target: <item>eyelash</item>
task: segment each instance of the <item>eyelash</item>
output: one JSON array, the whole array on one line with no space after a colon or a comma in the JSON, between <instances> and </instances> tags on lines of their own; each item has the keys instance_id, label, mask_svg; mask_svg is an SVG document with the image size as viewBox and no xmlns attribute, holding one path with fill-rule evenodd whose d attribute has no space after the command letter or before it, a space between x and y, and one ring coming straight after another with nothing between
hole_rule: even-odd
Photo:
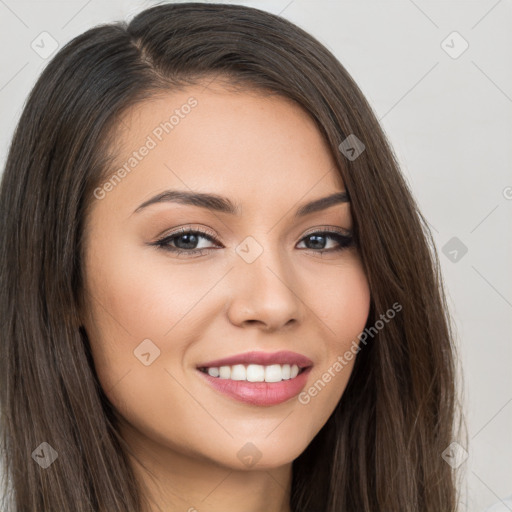
<instances>
[{"instance_id":1,"label":"eyelash","mask_svg":"<svg viewBox=\"0 0 512 512\"><path fill-rule=\"evenodd\" d=\"M188 256L200 256L214 248L190 249L191 250L177 248L169 245L170 241L185 235L192 234L199 235L214 243L218 244L216 239L211 233L201 230L184 227L158 240L150 245L156 246L160 249L174 253L178 256L185 254ZM315 231L306 234L300 241L301 242L314 235L328 235L327 238L332 238L338 242L339 247L334 249L324 249L318 250L306 248L301 250L307 250L322 254L327 253L340 252L354 245L354 240L352 235L342 234L340 231L331 229Z\"/></svg>"}]
</instances>

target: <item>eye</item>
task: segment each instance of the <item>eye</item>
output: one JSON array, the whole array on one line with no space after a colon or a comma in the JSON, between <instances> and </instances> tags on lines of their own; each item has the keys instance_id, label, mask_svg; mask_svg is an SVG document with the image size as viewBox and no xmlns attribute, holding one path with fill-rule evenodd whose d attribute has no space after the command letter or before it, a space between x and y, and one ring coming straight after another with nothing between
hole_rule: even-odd
<instances>
[{"instance_id":1,"label":"eye","mask_svg":"<svg viewBox=\"0 0 512 512\"><path fill-rule=\"evenodd\" d=\"M354 237L349 233L345 233L331 228L331 229L312 232L306 235L299 243L306 243L306 249L322 254L328 252L328 253L341 251L354 245ZM328 240L334 241L334 247L325 248L328 244Z\"/></svg>"},{"instance_id":2,"label":"eye","mask_svg":"<svg viewBox=\"0 0 512 512\"><path fill-rule=\"evenodd\" d=\"M213 234L200 230L194 230L184 227L176 231L152 244L164 250L172 252L178 255L186 253L187 255L201 255L213 247L206 247L204 242L200 243L201 238L202 239L219 245Z\"/></svg>"},{"instance_id":3,"label":"eye","mask_svg":"<svg viewBox=\"0 0 512 512\"><path fill-rule=\"evenodd\" d=\"M182 227L176 231L151 244L159 248L177 255L185 255L188 257L200 256L213 249L222 247L213 234L213 233L197 229L192 229L188 227ZM330 228L325 230L319 230L311 232L301 239L298 245L304 243L306 244L305 249L320 254L338 252L348 248L354 245L354 240L352 235L348 232L343 232L336 229ZM330 244L334 243L334 247L326 247ZM209 244L210 241L213 245Z\"/></svg>"}]
</instances>

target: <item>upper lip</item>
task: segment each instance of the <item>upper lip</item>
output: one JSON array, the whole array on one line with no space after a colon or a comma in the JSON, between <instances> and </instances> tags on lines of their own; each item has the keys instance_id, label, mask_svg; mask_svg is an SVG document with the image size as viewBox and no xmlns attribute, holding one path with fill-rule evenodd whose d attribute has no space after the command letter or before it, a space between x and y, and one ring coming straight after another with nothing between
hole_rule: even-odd
<instances>
[{"instance_id":1,"label":"upper lip","mask_svg":"<svg viewBox=\"0 0 512 512\"><path fill-rule=\"evenodd\" d=\"M229 366L237 364L257 364L265 366L276 364L285 364L296 365L300 368L304 368L312 366L313 362L307 357L301 354L289 351L281 351L272 353L252 351L240 354L199 364L197 368L205 368L225 366Z\"/></svg>"}]
</instances>

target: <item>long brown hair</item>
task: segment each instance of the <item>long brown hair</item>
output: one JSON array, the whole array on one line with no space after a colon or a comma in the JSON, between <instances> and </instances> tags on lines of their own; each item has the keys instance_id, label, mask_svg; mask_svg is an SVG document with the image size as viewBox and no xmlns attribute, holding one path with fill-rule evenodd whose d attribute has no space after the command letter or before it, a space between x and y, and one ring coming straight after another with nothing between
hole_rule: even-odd
<instances>
[{"instance_id":1,"label":"long brown hair","mask_svg":"<svg viewBox=\"0 0 512 512\"><path fill-rule=\"evenodd\" d=\"M440 455L454 439L457 408L453 335L435 248L428 226L417 207L379 123L356 83L333 55L311 35L281 17L240 5L186 3L162 5L143 11L130 22L98 26L71 40L49 63L32 90L13 137L0 189L0 325L0 393L2 420L2 453L8 501L2 509L20 512L63 511L131 512L144 510L144 497L128 464L127 447L116 428L116 414L99 385L85 332L77 319L82 297L83 225L96 187L109 177L115 128L126 109L152 95L218 76L233 84L275 93L294 100L313 117L331 150L351 200L354 233L370 286L371 302L367 326L373 326L392 303L399 303L403 309L358 354L348 385L330 419L294 463L290 508L295 512L448 512L456 509L457 495L454 472ZM338 146L352 133L366 146L356 159L343 155ZM50 452L47 442L59 458L45 470L33 461Z\"/></svg>"}]
</instances>

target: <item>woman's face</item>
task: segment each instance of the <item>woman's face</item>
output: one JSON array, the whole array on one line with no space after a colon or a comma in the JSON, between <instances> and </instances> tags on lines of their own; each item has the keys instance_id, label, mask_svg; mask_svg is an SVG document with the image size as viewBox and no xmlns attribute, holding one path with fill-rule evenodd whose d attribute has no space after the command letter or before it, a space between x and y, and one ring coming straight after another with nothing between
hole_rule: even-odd
<instances>
[{"instance_id":1,"label":"woman's face","mask_svg":"<svg viewBox=\"0 0 512 512\"><path fill-rule=\"evenodd\" d=\"M101 386L123 420L123 432L146 458L182 457L239 469L276 467L290 462L300 455L331 415L347 384L355 360L338 359L356 346L357 336L364 328L369 311L369 288L357 250L344 237L352 228L350 206L343 199L301 212L305 204L345 191L331 155L311 117L289 100L246 92L235 93L215 85L195 86L142 103L125 115L118 134L117 161L110 174L117 176L96 189L86 231L85 260L86 312L83 317ZM166 191L213 194L225 199L206 202L167 199L140 206ZM247 353L259 353L269 359L250 359ZM240 355L232 364L215 361ZM195 231L188 235L177 232L182 229ZM226 211L228 201L237 212ZM294 363L301 369L295 377Z\"/></svg>"}]
</instances>

